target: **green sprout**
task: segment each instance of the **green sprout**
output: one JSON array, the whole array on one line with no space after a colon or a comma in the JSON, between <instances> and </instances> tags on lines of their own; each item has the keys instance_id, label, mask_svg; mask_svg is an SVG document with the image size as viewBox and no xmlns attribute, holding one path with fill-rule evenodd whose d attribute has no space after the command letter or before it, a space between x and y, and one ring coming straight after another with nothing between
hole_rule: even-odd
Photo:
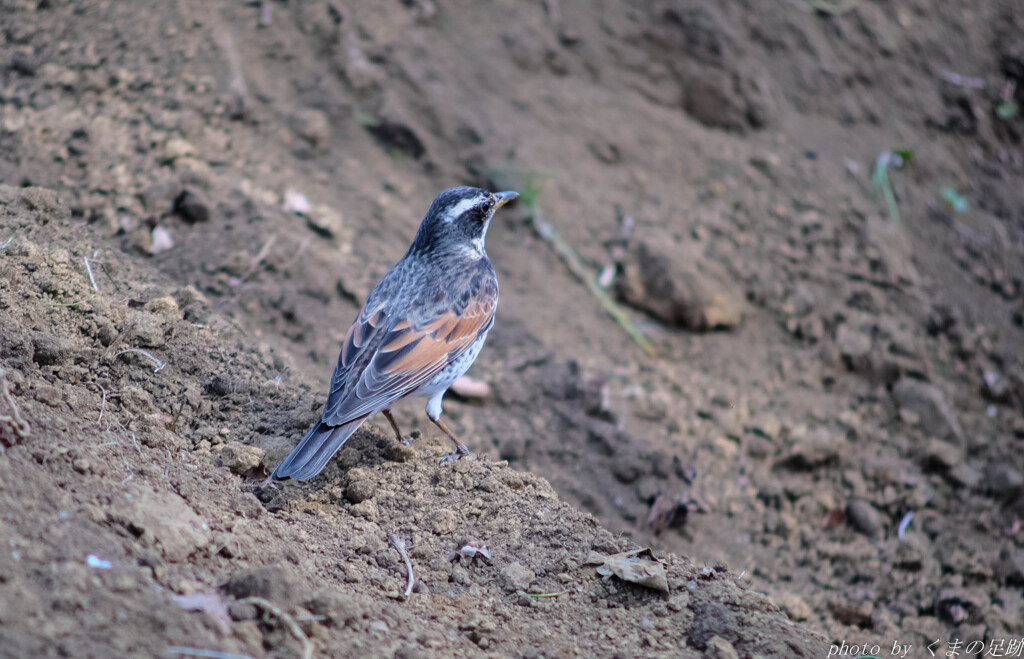
<instances>
[{"instance_id":1,"label":"green sprout","mask_svg":"<svg viewBox=\"0 0 1024 659\"><path fill-rule=\"evenodd\" d=\"M955 212L967 212L969 209L969 204L966 198L957 193L955 189L951 187L943 187L941 191L942 197L950 206Z\"/></svg>"},{"instance_id":2,"label":"green sprout","mask_svg":"<svg viewBox=\"0 0 1024 659\"><path fill-rule=\"evenodd\" d=\"M516 187L508 184L518 180L519 202L527 211L533 229L555 252L569 270L572 275L590 291L605 310L621 327L630 338L645 352L650 355L655 355L655 347L643 331L634 323L626 312L613 299L610 294L599 286L594 275L572 248L558 233L552 224L544 220L542 212L536 202L541 191L540 182L542 177L533 171L522 174L499 170L492 170L492 178L502 187Z\"/></svg>"},{"instance_id":3,"label":"green sprout","mask_svg":"<svg viewBox=\"0 0 1024 659\"><path fill-rule=\"evenodd\" d=\"M536 203L541 191L540 182L541 176L532 171L525 173L520 191L519 202L525 207L532 210L536 207Z\"/></svg>"},{"instance_id":4,"label":"green sprout","mask_svg":"<svg viewBox=\"0 0 1024 659\"><path fill-rule=\"evenodd\" d=\"M877 157L872 177L872 185L875 190L882 195L888 208L890 220L893 224L900 224L900 215L897 202L889 180L889 168L899 169L913 160L913 152L909 148L890 151L884 151Z\"/></svg>"},{"instance_id":5,"label":"green sprout","mask_svg":"<svg viewBox=\"0 0 1024 659\"><path fill-rule=\"evenodd\" d=\"M1013 100L1007 100L997 105L995 109L996 114L1001 120L1008 121L1019 115L1019 106L1017 102Z\"/></svg>"}]
</instances>

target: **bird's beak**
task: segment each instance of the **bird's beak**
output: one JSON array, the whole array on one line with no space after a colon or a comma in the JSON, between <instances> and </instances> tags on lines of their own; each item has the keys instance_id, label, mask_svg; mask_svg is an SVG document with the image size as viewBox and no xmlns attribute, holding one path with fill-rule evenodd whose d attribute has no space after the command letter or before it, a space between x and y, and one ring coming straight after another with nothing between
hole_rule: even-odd
<instances>
[{"instance_id":1,"label":"bird's beak","mask_svg":"<svg viewBox=\"0 0 1024 659\"><path fill-rule=\"evenodd\" d=\"M497 201L494 207L496 209L505 205L519 196L519 193L512 191L506 191L502 192L494 193Z\"/></svg>"}]
</instances>

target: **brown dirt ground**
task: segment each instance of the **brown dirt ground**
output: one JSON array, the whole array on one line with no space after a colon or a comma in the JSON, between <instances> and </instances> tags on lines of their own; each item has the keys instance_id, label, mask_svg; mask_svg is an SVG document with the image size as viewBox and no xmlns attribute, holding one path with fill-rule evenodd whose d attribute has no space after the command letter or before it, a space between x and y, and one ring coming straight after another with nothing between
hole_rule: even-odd
<instances>
[{"instance_id":1,"label":"brown dirt ground","mask_svg":"<svg viewBox=\"0 0 1024 659\"><path fill-rule=\"evenodd\" d=\"M476 2L85 2L0 0L0 185L0 307L0 361L12 398L0 400L0 416L18 409L29 429L0 419L0 642L9 656L163 656L175 645L265 656L299 656L300 644L278 617L240 600L262 596L296 619L319 653L331 656L822 656L832 642L925 644L937 639L998 640L1024 630L1024 202L1021 113L1005 112L1009 100L1024 104L1024 13L1015 2L856 1L831 13L792 1ZM481 461L437 465L446 446L411 403L397 417L426 435L404 450L371 423L316 480L257 492L253 473L280 460L318 414L339 343L364 294L401 254L435 192L462 183L522 190L595 272L606 262L623 213L637 221L621 280L648 262L668 263L650 287L620 294L656 315L629 312L657 343L653 358L634 345L534 232L524 203L494 222L487 245L503 286L497 327L471 374L492 386L485 401L451 400L445 408ZM587 556L649 545L668 567L669 595L598 576ZM882 150L912 148L913 162L890 174L902 217L897 226L871 188L871 165ZM404 564L385 539L391 531L407 539L420 586L403 602ZM493 559L451 564L446 557L467 536L486 542ZM221 617L182 609L173 597L200 593L228 607ZM677 291L689 330L665 324L664 292ZM286 189L300 189L314 205L307 219L281 208ZM677 501L675 526L655 534L649 512ZM723 318L728 331L694 332L693 310ZM153 225L171 234L173 248L148 256ZM970 210L956 213L941 197L947 185L968 199Z\"/></svg>"}]
</instances>

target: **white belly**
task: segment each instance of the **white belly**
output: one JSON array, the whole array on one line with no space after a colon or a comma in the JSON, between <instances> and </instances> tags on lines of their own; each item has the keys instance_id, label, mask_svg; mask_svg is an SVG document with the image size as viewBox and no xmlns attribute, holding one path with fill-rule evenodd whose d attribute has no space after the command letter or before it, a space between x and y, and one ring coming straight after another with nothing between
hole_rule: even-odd
<instances>
[{"instance_id":1,"label":"white belly","mask_svg":"<svg viewBox=\"0 0 1024 659\"><path fill-rule=\"evenodd\" d=\"M409 397L425 397L430 399L427 405L427 413L433 420L439 418L441 413L441 402L444 394L458 378L465 374L478 356L487 338L487 331L457 359L412 393Z\"/></svg>"}]
</instances>

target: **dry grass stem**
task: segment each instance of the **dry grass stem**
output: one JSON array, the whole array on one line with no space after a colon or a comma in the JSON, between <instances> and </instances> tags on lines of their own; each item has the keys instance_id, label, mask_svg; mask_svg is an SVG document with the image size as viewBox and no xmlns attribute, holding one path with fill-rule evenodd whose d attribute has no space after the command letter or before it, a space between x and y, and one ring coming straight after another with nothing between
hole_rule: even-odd
<instances>
[{"instance_id":1,"label":"dry grass stem","mask_svg":"<svg viewBox=\"0 0 1024 659\"><path fill-rule=\"evenodd\" d=\"M407 599L411 594L414 587L414 575L412 565L406 549L405 542L394 533L389 533L388 538L389 543L398 552L404 561L406 566L408 575L407 584L404 595Z\"/></svg>"},{"instance_id":2,"label":"dry grass stem","mask_svg":"<svg viewBox=\"0 0 1024 659\"><path fill-rule=\"evenodd\" d=\"M240 600L240 603L247 604L252 604L261 607L267 612L275 616L281 620L289 630L293 637L300 641L302 645L302 655L303 659L311 659L313 655L313 645L294 618L279 607L267 600L259 597L249 597Z\"/></svg>"}]
</instances>

